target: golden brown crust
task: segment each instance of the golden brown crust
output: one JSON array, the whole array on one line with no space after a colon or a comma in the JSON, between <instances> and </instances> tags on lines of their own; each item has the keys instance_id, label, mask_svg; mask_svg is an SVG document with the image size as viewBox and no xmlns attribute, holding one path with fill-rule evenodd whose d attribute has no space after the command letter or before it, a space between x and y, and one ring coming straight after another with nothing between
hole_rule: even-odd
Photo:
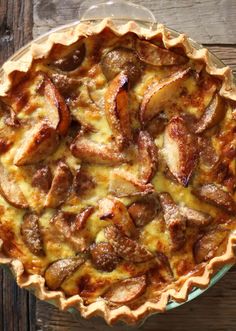
<instances>
[{"instance_id":1,"label":"golden brown crust","mask_svg":"<svg viewBox=\"0 0 236 331\"><path fill-rule=\"evenodd\" d=\"M87 318L97 315L103 316L107 323L112 324L119 320L123 320L129 324L134 324L141 319L154 312L159 312L164 311L170 297L178 302L186 301L189 293L194 286L203 288L208 286L211 277L215 270L221 266L234 261L234 257L233 246L236 242L236 234L233 232L229 237L226 249L223 255L215 257L202 265L202 273L198 274L187 274L179 278L177 282L170 285L162 292L156 301L147 301L136 308L132 309L125 305L110 309L105 299L101 298L89 305L85 305L82 298L78 295L76 295L66 298L63 291L51 291L46 288L45 283L45 279L39 275L31 275L27 276L24 272L24 266L19 260L6 257L1 249L3 243L0 239L0 263L4 264L9 266L15 275L18 285L34 291L35 295L41 299L51 301L63 310L74 307L80 311L83 317ZM162 39L163 43L166 48L177 47L182 48L189 58L195 60L199 60L206 63L206 70L209 74L222 80L222 85L219 92L222 97L236 101L236 88L233 82L233 77L232 72L229 67L217 68L208 50L203 48L198 50L193 47L185 35L182 34L174 38L170 38L168 31L162 25L158 25L156 31L151 31L141 27L136 22L129 22L118 27L110 19L106 19L98 24L82 23L66 32L51 34L48 39L44 44L32 44L31 50L18 61L8 61L3 65L4 79L0 87L0 95L4 97L10 88L16 73L27 73L30 68L33 59L39 59L47 56L55 43L65 45L69 45L84 37L100 33L105 29L109 29L119 36L126 34L128 32L134 32L140 37L149 40L158 35Z\"/></svg>"}]
</instances>

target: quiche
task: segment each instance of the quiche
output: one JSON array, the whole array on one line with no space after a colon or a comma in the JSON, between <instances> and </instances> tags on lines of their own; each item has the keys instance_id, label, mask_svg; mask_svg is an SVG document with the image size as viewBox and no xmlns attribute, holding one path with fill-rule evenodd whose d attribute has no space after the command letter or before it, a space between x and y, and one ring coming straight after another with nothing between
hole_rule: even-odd
<instances>
[{"instance_id":1,"label":"quiche","mask_svg":"<svg viewBox=\"0 0 236 331\"><path fill-rule=\"evenodd\" d=\"M30 289L41 299L53 302L61 309L75 308L85 317L101 315L110 325L120 319L131 325L151 313L164 311L170 298L180 303L186 300L193 286L206 287L213 273L221 266L234 261L233 246L235 240L236 218L236 91L229 67L217 68L207 49L195 49L185 35L172 36L161 24L153 32L132 22L119 26L107 18L98 24L82 23L64 32L51 34L44 43L32 44L29 52L18 60L7 62L3 67L4 75L0 89L0 262L9 266L14 273L19 286Z\"/></svg>"}]
</instances>

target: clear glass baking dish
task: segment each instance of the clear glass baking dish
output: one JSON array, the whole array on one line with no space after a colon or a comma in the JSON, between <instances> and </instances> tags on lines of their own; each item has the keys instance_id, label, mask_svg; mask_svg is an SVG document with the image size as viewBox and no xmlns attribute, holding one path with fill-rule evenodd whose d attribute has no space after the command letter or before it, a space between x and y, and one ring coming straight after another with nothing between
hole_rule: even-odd
<instances>
[{"instance_id":1,"label":"clear glass baking dish","mask_svg":"<svg viewBox=\"0 0 236 331\"><path fill-rule=\"evenodd\" d=\"M87 0L81 4L79 12L79 20L52 30L32 41L39 44L44 43L50 34L54 32L62 32L72 28L81 22L85 22L87 21L96 23L104 18L109 17L113 19L118 24L122 24L128 21L133 20L145 27L151 29L155 29L158 24L155 17L151 11L145 7L128 1L120 0L97 0L95 4L93 0ZM227 264L215 273L212 277L208 287L203 289L197 288L193 288L191 292L189 293L188 298L184 303L180 303L170 300L167 306L167 311L180 306L196 298L212 286L226 274L233 265L234 264ZM8 60L15 61L19 59L29 51L32 42L31 42L20 49L13 55ZM213 61L217 67L221 68L226 65L212 53L210 53ZM197 49L201 49L203 46L190 38L189 39L192 45ZM167 28L171 35L171 36L175 37L179 35L179 32L169 28ZM78 310L71 308L67 310L76 315L78 314ZM0 67L0 81L3 76L3 71ZM55 304L53 302L47 301L51 304Z\"/></svg>"}]
</instances>

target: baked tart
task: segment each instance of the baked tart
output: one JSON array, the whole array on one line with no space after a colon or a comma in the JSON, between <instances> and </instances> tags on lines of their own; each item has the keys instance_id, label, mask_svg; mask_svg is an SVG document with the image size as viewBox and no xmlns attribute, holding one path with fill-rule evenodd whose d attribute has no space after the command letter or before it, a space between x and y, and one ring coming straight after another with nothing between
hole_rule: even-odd
<instances>
[{"instance_id":1,"label":"baked tart","mask_svg":"<svg viewBox=\"0 0 236 331\"><path fill-rule=\"evenodd\" d=\"M132 325L151 313L164 311L169 299L184 303L193 287L206 288L212 276L219 267L234 261L233 247L236 227L236 91L231 70L227 67L217 69L207 49L195 49L185 35L172 36L161 24L153 32L133 22L118 26L108 18L98 24L82 23L64 32L51 34L43 44L32 44L29 52L17 61L9 61L3 66L4 76L0 88L0 245L1 249L0 262L9 265L20 287L31 289L39 299L51 301L63 310L73 307L85 318L100 314L110 325L119 319Z\"/></svg>"}]
</instances>

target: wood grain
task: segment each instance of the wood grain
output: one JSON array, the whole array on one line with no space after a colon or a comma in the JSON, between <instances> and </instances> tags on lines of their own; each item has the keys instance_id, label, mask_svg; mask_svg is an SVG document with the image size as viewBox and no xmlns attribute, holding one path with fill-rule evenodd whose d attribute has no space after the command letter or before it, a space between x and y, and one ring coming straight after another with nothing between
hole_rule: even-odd
<instances>
[{"instance_id":1,"label":"wood grain","mask_svg":"<svg viewBox=\"0 0 236 331\"><path fill-rule=\"evenodd\" d=\"M204 44L222 60L233 69L236 75L236 0L200 0L196 1L190 0L137 0L133 2L144 4L153 11L158 21L163 23L176 30L183 31L199 42ZM100 318L85 320L68 312L62 312L47 303L39 301L32 295L16 286L14 280L6 273L0 269L0 331L95 331L106 331L111 330ZM209 331L236 331L236 316L235 312L236 296L236 266L227 275L212 288L195 300L172 311L150 317L143 326L131 330L150 331L154 330L163 331ZM40 34L60 25L63 25L78 19L81 0L0 0L0 64L21 46ZM113 330L127 331L127 326L114 326Z\"/></svg>"},{"instance_id":2,"label":"wood grain","mask_svg":"<svg viewBox=\"0 0 236 331\"><path fill-rule=\"evenodd\" d=\"M10 0L6 1L4 0L0 0L0 60L0 64L16 51L18 49L26 43L32 39L32 28L33 24L32 9L32 0Z\"/></svg>"},{"instance_id":3,"label":"wood grain","mask_svg":"<svg viewBox=\"0 0 236 331\"><path fill-rule=\"evenodd\" d=\"M236 43L236 22L235 18L236 8L236 0L200 0L196 1L182 0L134 0L135 3L144 5L152 10L158 22L165 24L170 27L179 31L185 32L198 42L203 43L217 43L232 44ZM33 0L34 6L34 24L33 33L34 37L46 32L51 28L66 24L79 19L80 3L83 1L73 0L62 1L60 0ZM95 4L94 0L89 3Z\"/></svg>"}]
</instances>

